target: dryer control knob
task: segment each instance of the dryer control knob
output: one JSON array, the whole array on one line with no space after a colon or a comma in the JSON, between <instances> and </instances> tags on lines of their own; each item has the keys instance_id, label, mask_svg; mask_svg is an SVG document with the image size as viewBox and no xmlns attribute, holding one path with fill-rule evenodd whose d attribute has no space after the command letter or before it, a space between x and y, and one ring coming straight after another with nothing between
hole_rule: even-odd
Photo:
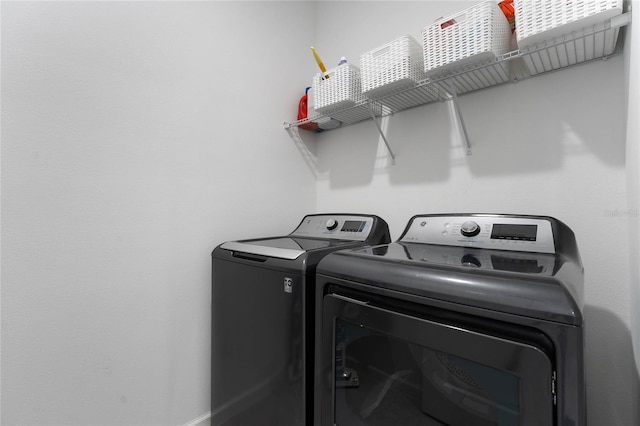
<instances>
[{"instance_id":1,"label":"dryer control knob","mask_svg":"<svg viewBox=\"0 0 640 426\"><path fill-rule=\"evenodd\" d=\"M466 221L461 225L461 229L460 231L463 236L468 237L472 237L478 235L480 232L480 227L476 222L472 221Z\"/></svg>"},{"instance_id":2,"label":"dryer control knob","mask_svg":"<svg viewBox=\"0 0 640 426\"><path fill-rule=\"evenodd\" d=\"M335 229L338 225L338 221L334 219L330 219L326 221L325 225L327 230L331 230Z\"/></svg>"}]
</instances>

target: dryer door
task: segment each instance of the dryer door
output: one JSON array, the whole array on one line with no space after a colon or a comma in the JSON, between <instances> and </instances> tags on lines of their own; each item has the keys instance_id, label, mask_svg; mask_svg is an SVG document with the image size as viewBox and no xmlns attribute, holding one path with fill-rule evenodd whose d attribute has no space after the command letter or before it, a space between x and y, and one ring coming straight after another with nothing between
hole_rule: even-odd
<instances>
[{"instance_id":1,"label":"dryer door","mask_svg":"<svg viewBox=\"0 0 640 426\"><path fill-rule=\"evenodd\" d=\"M472 330L460 325L435 321L410 315L337 294L327 294L323 301L321 362L321 426L397 425L502 426L532 426L553 425L554 402L552 389L555 385L553 364L549 355L534 345Z\"/></svg>"}]
</instances>

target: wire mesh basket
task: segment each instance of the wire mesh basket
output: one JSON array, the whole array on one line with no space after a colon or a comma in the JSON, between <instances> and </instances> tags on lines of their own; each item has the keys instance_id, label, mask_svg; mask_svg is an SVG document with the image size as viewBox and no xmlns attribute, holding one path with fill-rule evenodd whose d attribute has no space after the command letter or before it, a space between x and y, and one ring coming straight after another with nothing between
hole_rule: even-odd
<instances>
[{"instance_id":1,"label":"wire mesh basket","mask_svg":"<svg viewBox=\"0 0 640 426\"><path fill-rule=\"evenodd\" d=\"M515 7L518 46L523 55L523 59L528 72L532 75L607 56L614 52L620 28L605 25L608 20L622 13L623 0L516 0Z\"/></svg>"},{"instance_id":2,"label":"wire mesh basket","mask_svg":"<svg viewBox=\"0 0 640 426\"><path fill-rule=\"evenodd\" d=\"M596 25L622 13L623 7L623 0L515 0L514 5L516 20L516 32L518 47L522 49L555 39L578 30ZM610 54L615 47L615 43L607 47L604 54Z\"/></svg>"},{"instance_id":3,"label":"wire mesh basket","mask_svg":"<svg viewBox=\"0 0 640 426\"><path fill-rule=\"evenodd\" d=\"M360 60L362 83L362 91L365 96L372 99L380 98L403 89L412 87L425 78L422 47L413 37L407 35L398 38L382 46L361 55Z\"/></svg>"},{"instance_id":4,"label":"wire mesh basket","mask_svg":"<svg viewBox=\"0 0 640 426\"><path fill-rule=\"evenodd\" d=\"M493 0L488 0L450 16L441 19L423 29L424 67L429 77L446 73L459 69L484 63L508 52L510 48L511 29L509 23L497 3Z\"/></svg>"}]
</instances>

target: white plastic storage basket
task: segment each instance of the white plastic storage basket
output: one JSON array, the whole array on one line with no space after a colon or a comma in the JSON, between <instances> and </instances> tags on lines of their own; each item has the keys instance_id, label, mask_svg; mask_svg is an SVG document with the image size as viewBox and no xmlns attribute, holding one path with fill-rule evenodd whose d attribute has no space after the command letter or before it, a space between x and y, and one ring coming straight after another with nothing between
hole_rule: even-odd
<instances>
[{"instance_id":1,"label":"white plastic storage basket","mask_svg":"<svg viewBox=\"0 0 640 426\"><path fill-rule=\"evenodd\" d=\"M315 103L315 110L322 114L349 124L366 119L371 117L367 105L362 103L367 100L362 93L360 71L358 67L348 63L329 70L325 73L320 73L316 74L313 80L313 87ZM381 108L374 108L375 115L380 115ZM324 78L327 74L330 78Z\"/></svg>"},{"instance_id":2,"label":"white plastic storage basket","mask_svg":"<svg viewBox=\"0 0 640 426\"><path fill-rule=\"evenodd\" d=\"M336 110L343 109L354 105L365 98L362 94L360 72L359 68L350 64L343 64L324 73L319 73L315 75L313 82L315 105L316 111L326 114ZM329 78L323 78L327 74Z\"/></svg>"},{"instance_id":3,"label":"white plastic storage basket","mask_svg":"<svg viewBox=\"0 0 640 426\"><path fill-rule=\"evenodd\" d=\"M602 23L609 19L622 13L623 5L623 0L515 0L514 5L516 21L516 32L518 45L521 49L539 44L546 41L551 41L563 35ZM612 53L615 43L612 48L604 54Z\"/></svg>"},{"instance_id":4,"label":"white plastic storage basket","mask_svg":"<svg viewBox=\"0 0 640 426\"><path fill-rule=\"evenodd\" d=\"M361 55L360 60L360 65L362 81L362 91L365 96L373 99L380 98L397 91L415 86L418 82L426 78L424 70L423 53L421 45L411 36L407 35L398 38L389 43Z\"/></svg>"},{"instance_id":5,"label":"white plastic storage basket","mask_svg":"<svg viewBox=\"0 0 640 426\"><path fill-rule=\"evenodd\" d=\"M454 69L482 64L508 52L510 48L511 27L495 0L488 0L450 16L441 19L423 29L424 67L429 76L450 72Z\"/></svg>"}]
</instances>

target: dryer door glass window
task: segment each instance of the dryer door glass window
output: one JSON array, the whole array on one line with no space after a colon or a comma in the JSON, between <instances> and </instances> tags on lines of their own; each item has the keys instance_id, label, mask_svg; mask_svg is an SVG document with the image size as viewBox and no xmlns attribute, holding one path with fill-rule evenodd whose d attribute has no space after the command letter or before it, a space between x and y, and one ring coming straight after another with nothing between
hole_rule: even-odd
<instances>
[{"instance_id":1,"label":"dryer door glass window","mask_svg":"<svg viewBox=\"0 0 640 426\"><path fill-rule=\"evenodd\" d=\"M547 354L534 346L419 318L329 295L325 297L323 305L323 330L331 329L332 333L325 333L322 348L323 365L332 364L332 384L322 395L322 424L342 426L376 425L449 426L521 426L553 424L552 366ZM333 358L331 363L325 362L329 357ZM332 400L329 405L325 398Z\"/></svg>"}]
</instances>

